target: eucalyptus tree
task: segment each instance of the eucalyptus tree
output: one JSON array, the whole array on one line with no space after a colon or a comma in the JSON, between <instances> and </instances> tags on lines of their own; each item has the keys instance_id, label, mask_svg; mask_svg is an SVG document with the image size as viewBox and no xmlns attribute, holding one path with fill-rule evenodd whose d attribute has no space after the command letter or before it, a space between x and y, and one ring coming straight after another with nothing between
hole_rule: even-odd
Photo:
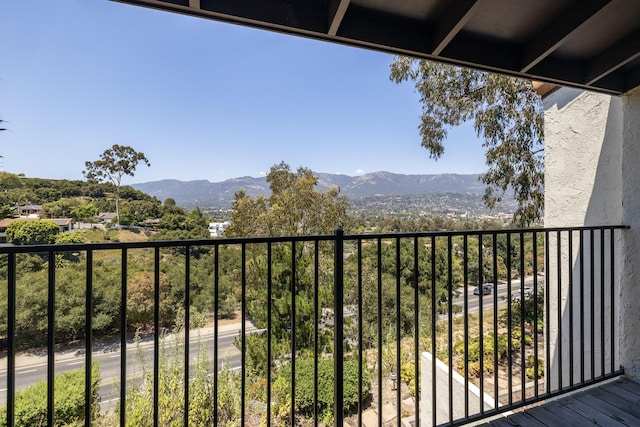
<instances>
[{"instance_id":1,"label":"eucalyptus tree","mask_svg":"<svg viewBox=\"0 0 640 427\"><path fill-rule=\"evenodd\" d=\"M100 159L92 162L86 160L85 165L86 169L82 174L91 182L109 182L113 184L115 188L115 200L117 225L120 226L120 214L119 203L122 179L125 175L134 176L134 172L139 163L142 162L150 167L150 162L142 152L138 152L131 147L114 144L112 147L106 150L100 155Z\"/></svg>"},{"instance_id":2,"label":"eucalyptus tree","mask_svg":"<svg viewBox=\"0 0 640 427\"><path fill-rule=\"evenodd\" d=\"M485 204L491 208L501 201L506 191L511 189L518 204L513 220L520 225L527 225L541 218L543 212L544 186L543 143L543 108L540 96L535 91L531 81L428 61L398 56L391 65L390 79L397 83L410 81L414 83L422 105L422 113L419 131L422 139L421 145L427 149L431 158L439 159L445 151L444 142L447 136L447 126L456 126L466 121L472 121L478 136L484 140L483 145L486 149L486 162L488 170L480 179L487 185L484 197Z\"/></svg>"},{"instance_id":3,"label":"eucalyptus tree","mask_svg":"<svg viewBox=\"0 0 640 427\"><path fill-rule=\"evenodd\" d=\"M325 311L332 303L333 266L332 247L325 242L320 242L316 247L313 243L298 242L293 243L274 243L269 253L264 245L247 245L246 281L246 304L248 313L260 328L266 328L269 321L267 307L271 305L272 313L270 334L273 338L273 357L276 359L292 352L290 347L295 324L295 353L305 353L314 348L314 314L318 308ZM347 200L336 187L323 192L316 190L318 181L310 169L300 167L294 172L287 163L282 162L271 167L266 179L270 186L271 194L252 197L241 191L236 193L229 227L225 231L225 237L286 236L302 236L328 234L347 223ZM263 376L266 368L266 336L262 334L252 334L247 343L248 372L257 379ZM326 350L332 332L328 327L320 331L321 351ZM295 319L290 318L292 311L295 299ZM271 294L267 292L267 283L271 283ZM235 280L239 284L241 275L237 274ZM313 286L317 273L318 287ZM318 256L318 268L313 264Z\"/></svg>"}]
</instances>

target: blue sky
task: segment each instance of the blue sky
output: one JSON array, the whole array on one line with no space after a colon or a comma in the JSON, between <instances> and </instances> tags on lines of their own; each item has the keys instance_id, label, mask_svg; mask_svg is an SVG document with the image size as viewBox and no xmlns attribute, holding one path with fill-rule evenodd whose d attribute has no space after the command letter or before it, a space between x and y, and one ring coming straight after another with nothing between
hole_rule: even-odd
<instances>
[{"instance_id":1,"label":"blue sky","mask_svg":"<svg viewBox=\"0 0 640 427\"><path fill-rule=\"evenodd\" d=\"M167 179L220 181L239 176L259 176L283 160L295 168L302 165L315 171L353 175L384 170L403 174L458 173L480 173L485 170L483 150L470 124L449 131L444 157L435 162L421 146L418 132L420 105L412 84L397 85L388 79L391 55L99 0L34 0L28 1L3 1L0 6L0 39L3 45L0 60L0 115L9 131L0 133L0 166L3 170L32 177L81 179L85 161L98 159L101 152L114 144L129 145L148 156L152 167L141 166L125 184Z\"/></svg>"}]
</instances>

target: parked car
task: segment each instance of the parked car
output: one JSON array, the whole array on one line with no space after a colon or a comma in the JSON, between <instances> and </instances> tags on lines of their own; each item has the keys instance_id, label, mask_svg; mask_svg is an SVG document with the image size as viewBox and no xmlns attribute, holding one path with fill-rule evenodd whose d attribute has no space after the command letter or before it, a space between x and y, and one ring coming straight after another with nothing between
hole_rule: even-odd
<instances>
[{"instance_id":1,"label":"parked car","mask_svg":"<svg viewBox=\"0 0 640 427\"><path fill-rule=\"evenodd\" d=\"M492 290L492 285L490 284L483 284L482 287L482 294L485 295L491 294ZM478 286L474 288L474 295L480 295L480 286L479 288Z\"/></svg>"}]
</instances>

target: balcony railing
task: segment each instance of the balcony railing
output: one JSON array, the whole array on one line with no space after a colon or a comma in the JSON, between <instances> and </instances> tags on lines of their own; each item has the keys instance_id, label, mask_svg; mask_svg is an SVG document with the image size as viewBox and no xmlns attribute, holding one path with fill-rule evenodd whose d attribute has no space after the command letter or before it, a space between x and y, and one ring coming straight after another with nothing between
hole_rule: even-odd
<instances>
[{"instance_id":1,"label":"balcony railing","mask_svg":"<svg viewBox=\"0 0 640 427\"><path fill-rule=\"evenodd\" d=\"M33 352L38 338L19 318L26 303L41 300L42 310L32 314L33 329L45 333L46 403L41 425L56 425L58 400L65 392L55 388L64 349L73 348L83 354L78 366L84 366L84 412L77 416L87 425L98 425L107 412L119 425L133 425L139 399L148 384L149 425L226 425L247 425L262 421L267 427L283 422L293 425L341 425L348 416L358 425L393 421L399 425L459 425L520 407L621 374L616 348L618 248L622 226L580 228L344 235L342 231L323 236L0 247L0 277L6 277L5 339L6 343L6 426L20 424L18 393L29 384L21 381L23 349ZM112 378L101 377L103 383L116 383L115 391L95 390L95 361L105 353L105 343L119 367ZM180 363L169 409L162 399L168 391L166 365L169 346ZM235 353L223 340L229 339L220 318L236 308L239 312ZM84 322L73 330L66 323L72 310L84 312ZM192 325L203 314L209 335L181 325ZM194 379L202 365L208 369L203 385ZM142 348L150 350L151 360L134 357ZM328 378L323 367L329 359L334 367ZM81 291L67 290L80 279ZM232 392L232 399L223 398L222 389ZM237 367L228 359L239 353ZM39 273L25 272L35 264ZM135 328L138 340L131 340Z\"/></svg>"}]
</instances>

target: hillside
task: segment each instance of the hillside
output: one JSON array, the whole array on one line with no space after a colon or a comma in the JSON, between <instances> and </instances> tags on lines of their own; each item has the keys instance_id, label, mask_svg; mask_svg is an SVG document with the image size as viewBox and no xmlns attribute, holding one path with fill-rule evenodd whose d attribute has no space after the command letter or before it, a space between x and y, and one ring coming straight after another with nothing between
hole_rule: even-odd
<instances>
[{"instance_id":1,"label":"hillside","mask_svg":"<svg viewBox=\"0 0 640 427\"><path fill-rule=\"evenodd\" d=\"M338 186L343 194L353 201L369 197L440 194L450 193L463 195L467 194L477 196L483 194L484 186L478 179L479 175L443 174L417 175L407 175L384 172L376 172L354 177L323 173L314 173L318 180L318 191L325 191L332 186ZM215 183L206 180L182 181L169 179L144 183L133 184L132 187L160 199L173 198L178 205L188 207L227 207L231 206L235 192L243 188L248 195L269 195L269 187L264 177L241 177Z\"/></svg>"}]
</instances>

